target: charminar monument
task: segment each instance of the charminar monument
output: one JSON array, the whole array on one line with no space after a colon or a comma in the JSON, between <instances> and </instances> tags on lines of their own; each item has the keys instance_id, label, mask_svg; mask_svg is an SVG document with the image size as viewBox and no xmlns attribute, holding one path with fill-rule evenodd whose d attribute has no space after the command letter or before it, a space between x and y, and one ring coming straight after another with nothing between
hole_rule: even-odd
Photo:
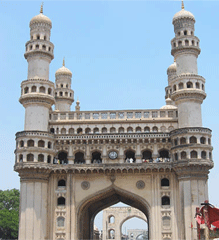
<instances>
[{"instance_id":1,"label":"charminar monument","mask_svg":"<svg viewBox=\"0 0 219 240\"><path fill-rule=\"evenodd\" d=\"M199 39L195 32L195 18L193 14L185 9L182 1L182 9L173 16L174 37L171 41L171 53L175 60L167 70L168 81L165 90L166 105L158 109L111 110L105 111L80 111L80 101L76 102L75 111L71 111L71 106L74 101L74 92L71 88L72 72L64 65L55 72L55 83L49 79L49 68L53 57L54 46L50 39L52 24L51 20L44 15L42 6L39 14L30 20L30 38L27 42L24 56L28 63L28 72L27 79L21 82L21 95L19 100L25 109L25 119L24 130L16 133L16 159L14 170L20 175L20 207L19 240L83 240L94 239L94 218L98 212L117 203L122 202L141 211L147 219L149 240L197 240L197 235L195 229L191 229L191 223L196 227L195 216L196 207L208 198L208 179L209 169L213 168L211 138L211 130L202 126L201 104L206 97L205 88L205 79L197 73L197 59L200 53Z\"/></svg>"}]
</instances>

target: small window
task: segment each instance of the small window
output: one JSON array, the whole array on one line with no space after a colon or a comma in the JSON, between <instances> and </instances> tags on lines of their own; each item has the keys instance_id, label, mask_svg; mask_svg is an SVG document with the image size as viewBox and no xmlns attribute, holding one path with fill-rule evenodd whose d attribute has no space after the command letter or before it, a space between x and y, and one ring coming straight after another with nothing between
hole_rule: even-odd
<instances>
[{"instance_id":1,"label":"small window","mask_svg":"<svg viewBox=\"0 0 219 240\"><path fill-rule=\"evenodd\" d=\"M180 32L178 32L178 36L180 36Z\"/></svg>"},{"instance_id":2,"label":"small window","mask_svg":"<svg viewBox=\"0 0 219 240\"><path fill-rule=\"evenodd\" d=\"M66 134L66 129L64 128L61 129L61 134Z\"/></svg>"},{"instance_id":3,"label":"small window","mask_svg":"<svg viewBox=\"0 0 219 240\"><path fill-rule=\"evenodd\" d=\"M65 96L68 96L68 92L65 92Z\"/></svg>"},{"instance_id":4,"label":"small window","mask_svg":"<svg viewBox=\"0 0 219 240\"><path fill-rule=\"evenodd\" d=\"M44 44L42 47L43 50L46 50L46 46Z\"/></svg>"},{"instance_id":5,"label":"small window","mask_svg":"<svg viewBox=\"0 0 219 240\"><path fill-rule=\"evenodd\" d=\"M44 162L44 155L43 154L39 154L38 157L38 162Z\"/></svg>"},{"instance_id":6,"label":"small window","mask_svg":"<svg viewBox=\"0 0 219 240\"><path fill-rule=\"evenodd\" d=\"M114 223L115 221L115 217L113 216L109 216L109 223Z\"/></svg>"},{"instance_id":7,"label":"small window","mask_svg":"<svg viewBox=\"0 0 219 240\"><path fill-rule=\"evenodd\" d=\"M50 149L52 144L50 143L52 142L48 142L48 148Z\"/></svg>"},{"instance_id":8,"label":"small window","mask_svg":"<svg viewBox=\"0 0 219 240\"><path fill-rule=\"evenodd\" d=\"M195 84L197 89L200 89L200 85L197 81L196 84Z\"/></svg>"},{"instance_id":9,"label":"small window","mask_svg":"<svg viewBox=\"0 0 219 240\"><path fill-rule=\"evenodd\" d=\"M183 83L179 83L179 89L183 89Z\"/></svg>"},{"instance_id":10,"label":"small window","mask_svg":"<svg viewBox=\"0 0 219 240\"><path fill-rule=\"evenodd\" d=\"M187 35L187 31L185 29L184 33L185 37Z\"/></svg>"},{"instance_id":11,"label":"small window","mask_svg":"<svg viewBox=\"0 0 219 240\"><path fill-rule=\"evenodd\" d=\"M34 147L34 141L32 140L28 140L27 142L27 146L30 147Z\"/></svg>"},{"instance_id":12,"label":"small window","mask_svg":"<svg viewBox=\"0 0 219 240\"><path fill-rule=\"evenodd\" d=\"M202 84L202 88L203 92L205 89L204 88L204 84Z\"/></svg>"},{"instance_id":13,"label":"small window","mask_svg":"<svg viewBox=\"0 0 219 240\"><path fill-rule=\"evenodd\" d=\"M176 85L173 86L173 91L176 91Z\"/></svg>"},{"instance_id":14,"label":"small window","mask_svg":"<svg viewBox=\"0 0 219 240\"><path fill-rule=\"evenodd\" d=\"M202 151L201 153L201 157L202 159L206 159L206 155L207 155L205 151Z\"/></svg>"},{"instance_id":15,"label":"small window","mask_svg":"<svg viewBox=\"0 0 219 240\"><path fill-rule=\"evenodd\" d=\"M161 185L162 187L166 187L169 186L169 179L165 178L161 179Z\"/></svg>"},{"instance_id":16,"label":"small window","mask_svg":"<svg viewBox=\"0 0 219 240\"><path fill-rule=\"evenodd\" d=\"M20 147L24 147L24 141L22 139L20 142Z\"/></svg>"},{"instance_id":17,"label":"small window","mask_svg":"<svg viewBox=\"0 0 219 240\"><path fill-rule=\"evenodd\" d=\"M181 145L186 144L186 139L187 138L183 137L181 138L180 139L180 143Z\"/></svg>"},{"instance_id":18,"label":"small window","mask_svg":"<svg viewBox=\"0 0 219 240\"><path fill-rule=\"evenodd\" d=\"M128 133L133 133L133 128L132 127L128 127L127 130Z\"/></svg>"},{"instance_id":19,"label":"small window","mask_svg":"<svg viewBox=\"0 0 219 240\"><path fill-rule=\"evenodd\" d=\"M206 144L206 138L205 137L201 137L200 140L201 145L202 144Z\"/></svg>"},{"instance_id":20,"label":"small window","mask_svg":"<svg viewBox=\"0 0 219 240\"><path fill-rule=\"evenodd\" d=\"M52 93L52 89L50 88L48 88L48 94L51 95Z\"/></svg>"},{"instance_id":21,"label":"small window","mask_svg":"<svg viewBox=\"0 0 219 240\"><path fill-rule=\"evenodd\" d=\"M47 36L44 36L44 40L47 40L46 37Z\"/></svg>"},{"instance_id":22,"label":"small window","mask_svg":"<svg viewBox=\"0 0 219 240\"><path fill-rule=\"evenodd\" d=\"M26 86L24 89L24 94L27 94L29 90L28 86L27 88Z\"/></svg>"},{"instance_id":23,"label":"small window","mask_svg":"<svg viewBox=\"0 0 219 240\"><path fill-rule=\"evenodd\" d=\"M176 43L174 41L173 46L174 47L176 47Z\"/></svg>"},{"instance_id":24,"label":"small window","mask_svg":"<svg viewBox=\"0 0 219 240\"><path fill-rule=\"evenodd\" d=\"M63 96L63 92L60 92L59 95L62 96Z\"/></svg>"},{"instance_id":25,"label":"small window","mask_svg":"<svg viewBox=\"0 0 219 240\"><path fill-rule=\"evenodd\" d=\"M38 147L45 147L45 142L43 140L39 140L41 141L38 141Z\"/></svg>"},{"instance_id":26,"label":"small window","mask_svg":"<svg viewBox=\"0 0 219 240\"><path fill-rule=\"evenodd\" d=\"M45 87L41 86L39 89L40 94L41 93L45 93Z\"/></svg>"},{"instance_id":27,"label":"small window","mask_svg":"<svg viewBox=\"0 0 219 240\"><path fill-rule=\"evenodd\" d=\"M40 38L40 35L37 35L37 40L41 39Z\"/></svg>"},{"instance_id":28,"label":"small window","mask_svg":"<svg viewBox=\"0 0 219 240\"><path fill-rule=\"evenodd\" d=\"M51 156L49 154L47 157L47 163L51 163Z\"/></svg>"},{"instance_id":29,"label":"small window","mask_svg":"<svg viewBox=\"0 0 219 240\"><path fill-rule=\"evenodd\" d=\"M181 153L181 158L182 160L186 159L187 155L185 151L184 151L182 152Z\"/></svg>"},{"instance_id":30,"label":"small window","mask_svg":"<svg viewBox=\"0 0 219 240\"><path fill-rule=\"evenodd\" d=\"M192 46L194 46L194 40L192 40Z\"/></svg>"},{"instance_id":31,"label":"small window","mask_svg":"<svg viewBox=\"0 0 219 240\"><path fill-rule=\"evenodd\" d=\"M74 134L74 129L72 128L69 129L69 134Z\"/></svg>"},{"instance_id":32,"label":"small window","mask_svg":"<svg viewBox=\"0 0 219 240\"><path fill-rule=\"evenodd\" d=\"M161 200L162 206L166 205L170 205L170 198L167 196L163 196Z\"/></svg>"},{"instance_id":33,"label":"small window","mask_svg":"<svg viewBox=\"0 0 219 240\"><path fill-rule=\"evenodd\" d=\"M141 127L136 127L136 131L137 133L141 133Z\"/></svg>"},{"instance_id":34,"label":"small window","mask_svg":"<svg viewBox=\"0 0 219 240\"><path fill-rule=\"evenodd\" d=\"M33 46L31 44L29 48L31 51L33 48Z\"/></svg>"},{"instance_id":35,"label":"small window","mask_svg":"<svg viewBox=\"0 0 219 240\"><path fill-rule=\"evenodd\" d=\"M50 128L50 133L54 133L55 132L54 128Z\"/></svg>"},{"instance_id":36,"label":"small window","mask_svg":"<svg viewBox=\"0 0 219 240\"><path fill-rule=\"evenodd\" d=\"M61 88L63 88L63 84L61 84Z\"/></svg>"},{"instance_id":37,"label":"small window","mask_svg":"<svg viewBox=\"0 0 219 240\"><path fill-rule=\"evenodd\" d=\"M152 132L158 132L158 128L156 126L152 128Z\"/></svg>"},{"instance_id":38,"label":"small window","mask_svg":"<svg viewBox=\"0 0 219 240\"><path fill-rule=\"evenodd\" d=\"M27 162L31 162L29 161L33 162L34 160L34 155L32 154L27 154Z\"/></svg>"},{"instance_id":39,"label":"small window","mask_svg":"<svg viewBox=\"0 0 219 240\"><path fill-rule=\"evenodd\" d=\"M177 146L178 144L178 139L174 139L174 145Z\"/></svg>"},{"instance_id":40,"label":"small window","mask_svg":"<svg viewBox=\"0 0 219 240\"><path fill-rule=\"evenodd\" d=\"M174 156L175 160L178 161L178 153L175 153Z\"/></svg>"},{"instance_id":41,"label":"small window","mask_svg":"<svg viewBox=\"0 0 219 240\"><path fill-rule=\"evenodd\" d=\"M144 132L150 132L150 128L149 127L145 127L144 130Z\"/></svg>"},{"instance_id":42,"label":"small window","mask_svg":"<svg viewBox=\"0 0 219 240\"><path fill-rule=\"evenodd\" d=\"M58 181L58 187L65 187L66 185L66 181L63 179L62 179Z\"/></svg>"},{"instance_id":43,"label":"small window","mask_svg":"<svg viewBox=\"0 0 219 240\"><path fill-rule=\"evenodd\" d=\"M185 46L189 46L189 41L187 40L185 40Z\"/></svg>"},{"instance_id":44,"label":"small window","mask_svg":"<svg viewBox=\"0 0 219 240\"><path fill-rule=\"evenodd\" d=\"M39 45L37 44L35 48L35 49L39 49Z\"/></svg>"},{"instance_id":45,"label":"small window","mask_svg":"<svg viewBox=\"0 0 219 240\"><path fill-rule=\"evenodd\" d=\"M192 82L187 82L187 88L193 88L193 86Z\"/></svg>"},{"instance_id":46,"label":"small window","mask_svg":"<svg viewBox=\"0 0 219 240\"><path fill-rule=\"evenodd\" d=\"M192 152L191 150L190 157L193 158L197 158L197 152L193 150Z\"/></svg>"},{"instance_id":47,"label":"small window","mask_svg":"<svg viewBox=\"0 0 219 240\"><path fill-rule=\"evenodd\" d=\"M65 206L65 198L63 197L59 197L57 201L57 205L60 206Z\"/></svg>"},{"instance_id":48,"label":"small window","mask_svg":"<svg viewBox=\"0 0 219 240\"><path fill-rule=\"evenodd\" d=\"M51 51L51 47L49 47L48 50Z\"/></svg>"},{"instance_id":49,"label":"small window","mask_svg":"<svg viewBox=\"0 0 219 240\"><path fill-rule=\"evenodd\" d=\"M19 156L19 162L23 162L23 155L21 153Z\"/></svg>"},{"instance_id":50,"label":"small window","mask_svg":"<svg viewBox=\"0 0 219 240\"><path fill-rule=\"evenodd\" d=\"M178 43L178 47L181 47L182 45L182 41L179 41Z\"/></svg>"},{"instance_id":51,"label":"small window","mask_svg":"<svg viewBox=\"0 0 219 240\"><path fill-rule=\"evenodd\" d=\"M82 128L78 128L77 130L77 134L82 134L82 130L83 132ZM99 133L99 128L98 131Z\"/></svg>"},{"instance_id":52,"label":"small window","mask_svg":"<svg viewBox=\"0 0 219 240\"><path fill-rule=\"evenodd\" d=\"M193 136L191 137L190 137L189 141L190 139L190 143L197 143L197 138Z\"/></svg>"},{"instance_id":53,"label":"small window","mask_svg":"<svg viewBox=\"0 0 219 240\"><path fill-rule=\"evenodd\" d=\"M37 89L36 86L32 86L31 88L31 92L36 92Z\"/></svg>"},{"instance_id":54,"label":"small window","mask_svg":"<svg viewBox=\"0 0 219 240\"><path fill-rule=\"evenodd\" d=\"M110 129L110 133L116 133L116 129L113 127L111 128Z\"/></svg>"}]
</instances>

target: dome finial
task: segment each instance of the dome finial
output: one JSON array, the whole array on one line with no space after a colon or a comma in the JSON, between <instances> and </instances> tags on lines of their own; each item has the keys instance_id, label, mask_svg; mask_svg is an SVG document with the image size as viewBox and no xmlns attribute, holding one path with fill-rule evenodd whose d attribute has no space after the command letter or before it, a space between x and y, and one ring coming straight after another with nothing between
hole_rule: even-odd
<instances>
[{"instance_id":1,"label":"dome finial","mask_svg":"<svg viewBox=\"0 0 219 240\"><path fill-rule=\"evenodd\" d=\"M63 57L63 66L65 66L65 57Z\"/></svg>"},{"instance_id":2,"label":"dome finial","mask_svg":"<svg viewBox=\"0 0 219 240\"><path fill-rule=\"evenodd\" d=\"M181 8L184 9L184 1L182 0L182 4Z\"/></svg>"},{"instance_id":3,"label":"dome finial","mask_svg":"<svg viewBox=\"0 0 219 240\"><path fill-rule=\"evenodd\" d=\"M44 14L43 13L43 2L42 2L40 10L40 13Z\"/></svg>"}]
</instances>

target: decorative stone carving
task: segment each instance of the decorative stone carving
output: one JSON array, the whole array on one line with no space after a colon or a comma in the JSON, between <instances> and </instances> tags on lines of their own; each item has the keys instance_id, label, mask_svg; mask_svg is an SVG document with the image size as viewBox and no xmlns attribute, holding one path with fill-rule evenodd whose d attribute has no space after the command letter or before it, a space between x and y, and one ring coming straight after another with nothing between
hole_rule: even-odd
<instances>
[{"instance_id":1,"label":"decorative stone carving","mask_svg":"<svg viewBox=\"0 0 219 240\"><path fill-rule=\"evenodd\" d=\"M83 181L81 184L82 189L84 190L88 190L90 187L90 183L87 181Z\"/></svg>"},{"instance_id":2,"label":"decorative stone carving","mask_svg":"<svg viewBox=\"0 0 219 240\"><path fill-rule=\"evenodd\" d=\"M145 182L141 180L139 180L138 182L137 180L136 187L139 189L144 189L145 187Z\"/></svg>"}]
</instances>

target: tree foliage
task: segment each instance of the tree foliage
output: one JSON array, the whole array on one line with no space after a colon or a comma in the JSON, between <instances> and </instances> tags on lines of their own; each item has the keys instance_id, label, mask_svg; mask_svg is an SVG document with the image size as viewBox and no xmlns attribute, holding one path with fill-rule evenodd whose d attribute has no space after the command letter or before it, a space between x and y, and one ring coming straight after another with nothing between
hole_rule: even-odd
<instances>
[{"instance_id":1,"label":"tree foliage","mask_svg":"<svg viewBox=\"0 0 219 240\"><path fill-rule=\"evenodd\" d=\"M0 238L5 239L17 239L18 237L19 216L19 194L20 196L19 190L15 189L11 189L13 190L6 190L4 191L0 190Z\"/></svg>"}]
</instances>

